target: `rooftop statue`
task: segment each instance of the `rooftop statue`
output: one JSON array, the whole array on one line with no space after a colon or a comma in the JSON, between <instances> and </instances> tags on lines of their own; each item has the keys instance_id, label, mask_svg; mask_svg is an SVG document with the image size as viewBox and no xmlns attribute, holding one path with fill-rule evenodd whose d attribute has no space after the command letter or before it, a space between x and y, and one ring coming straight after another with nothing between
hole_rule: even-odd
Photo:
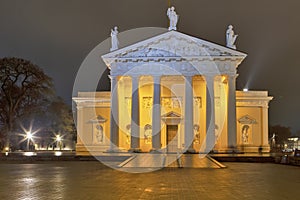
<instances>
[{"instance_id":1,"label":"rooftop statue","mask_svg":"<svg viewBox=\"0 0 300 200\"><path fill-rule=\"evenodd\" d=\"M226 33L226 46L233 49L236 49L236 45L234 44L238 36L239 35L235 35L233 30L233 26L231 25L229 25L227 30Z\"/></svg>"},{"instance_id":2,"label":"rooftop statue","mask_svg":"<svg viewBox=\"0 0 300 200\"><path fill-rule=\"evenodd\" d=\"M177 24L179 17L175 11L175 9L173 6L170 8L168 8L167 13L167 15L170 21L169 31L173 30L177 30Z\"/></svg>"},{"instance_id":3,"label":"rooftop statue","mask_svg":"<svg viewBox=\"0 0 300 200\"><path fill-rule=\"evenodd\" d=\"M119 48L119 44L118 37L117 37L119 32L118 31L118 27L114 27L114 29L111 29L111 47L110 51L114 51L118 49Z\"/></svg>"}]
</instances>

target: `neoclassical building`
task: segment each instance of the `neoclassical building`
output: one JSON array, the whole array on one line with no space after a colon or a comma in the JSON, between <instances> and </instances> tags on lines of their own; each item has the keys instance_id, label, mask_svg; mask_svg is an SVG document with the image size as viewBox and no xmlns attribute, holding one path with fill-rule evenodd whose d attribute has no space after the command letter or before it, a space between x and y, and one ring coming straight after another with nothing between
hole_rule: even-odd
<instances>
[{"instance_id":1,"label":"neoclassical building","mask_svg":"<svg viewBox=\"0 0 300 200\"><path fill-rule=\"evenodd\" d=\"M235 150L247 152L257 152L260 147L265 151L269 151L268 134L268 105L272 97L268 97L268 91L236 91L237 68L246 57L246 54L233 49L209 42L177 31L172 30L151 38L101 56L110 70L111 92L79 92L77 97L73 98L77 106L77 123L78 139L76 149L78 155L96 154L102 152L117 152L121 151L144 152L166 152L170 153L185 152L208 152L212 151L223 152Z\"/></svg>"}]
</instances>

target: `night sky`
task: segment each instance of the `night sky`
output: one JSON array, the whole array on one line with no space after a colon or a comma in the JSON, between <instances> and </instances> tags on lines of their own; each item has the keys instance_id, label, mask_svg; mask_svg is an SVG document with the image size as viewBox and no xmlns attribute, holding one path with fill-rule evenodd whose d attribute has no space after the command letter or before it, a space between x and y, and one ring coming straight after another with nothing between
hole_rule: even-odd
<instances>
[{"instance_id":1,"label":"night sky","mask_svg":"<svg viewBox=\"0 0 300 200\"><path fill-rule=\"evenodd\" d=\"M72 88L77 71L85 57L92 49L109 36L111 27L118 25L120 31L142 27L168 27L168 20L166 14L168 0L56 0L0 0L0 57L20 57L30 60L41 67L54 81L57 93L65 99L67 103L71 104ZM178 31L220 44L225 45L225 31L229 24L234 25L234 30L239 36L236 43L239 50L248 54L246 60L239 66L237 84L238 90L247 87L251 90L268 90L270 95L275 97L270 106L270 125L278 124L291 127L293 132L300 130L300 96L299 92L300 82L299 76L300 72L300 16L299 12L300 1L294 0L250 0L246 1L236 0L173 0L172 3L180 17ZM109 88L109 82L102 82L103 88Z\"/></svg>"}]
</instances>

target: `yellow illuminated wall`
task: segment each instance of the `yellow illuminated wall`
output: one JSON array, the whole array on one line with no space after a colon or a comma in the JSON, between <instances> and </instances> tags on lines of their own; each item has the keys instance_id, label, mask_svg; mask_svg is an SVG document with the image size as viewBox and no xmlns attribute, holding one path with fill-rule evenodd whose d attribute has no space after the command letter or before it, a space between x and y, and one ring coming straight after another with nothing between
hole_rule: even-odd
<instances>
[{"instance_id":1,"label":"yellow illuminated wall","mask_svg":"<svg viewBox=\"0 0 300 200\"><path fill-rule=\"evenodd\" d=\"M237 146L249 147L247 151L256 151L259 146L266 143L266 139L263 124L267 124L267 120L263 121L263 109L267 109L254 98L268 98L266 94L256 91L247 93L237 92L237 131ZM106 93L106 97L100 96L104 93L95 93L99 99L105 99L108 103L95 102L90 104L88 103L79 109L77 114L78 120L78 134L77 151L85 151L82 144L92 147L98 146L95 142L95 133L93 124L88 121L95 119L99 115L106 119L105 123L101 124L106 138L105 143L99 146L103 146L102 150L108 148L110 136L110 106L109 102L110 98ZM182 119L178 125L178 148L182 148L184 143L184 113L185 91L185 81L183 76L163 76L160 81L161 87L161 116L162 116L172 111L180 115ZM149 152L152 148L151 130L148 128L152 126L153 84L153 78L150 76L141 76L139 79L139 99L140 121L140 149L144 152ZM214 150L222 151L228 149L228 127L227 118L228 102L228 82L226 76L217 76L214 81L215 105L216 143ZM130 150L131 101L132 87L132 77L123 76L118 78L118 105L119 143L118 145L121 150ZM194 135L198 135L194 141L194 149L197 151L205 149L206 141L206 82L204 76L193 76L194 122ZM247 131L247 143L243 142L243 127L246 122L240 123L239 120L246 116L252 120ZM162 148L166 147L167 141L166 137L167 125L162 119L161 124L161 142ZM247 103L250 99L252 103Z\"/></svg>"},{"instance_id":2,"label":"yellow illuminated wall","mask_svg":"<svg viewBox=\"0 0 300 200\"><path fill-rule=\"evenodd\" d=\"M262 122L261 115L262 109L259 107L238 107L237 110L237 119L239 119L243 117L244 116L249 116L254 119L255 119L256 122L252 124L246 124L250 126L249 135L249 140L248 145L251 145L258 146L262 144L262 134L261 120ZM242 145L243 144L242 137L242 126L244 125L238 122L237 123L237 143L238 145Z\"/></svg>"}]
</instances>

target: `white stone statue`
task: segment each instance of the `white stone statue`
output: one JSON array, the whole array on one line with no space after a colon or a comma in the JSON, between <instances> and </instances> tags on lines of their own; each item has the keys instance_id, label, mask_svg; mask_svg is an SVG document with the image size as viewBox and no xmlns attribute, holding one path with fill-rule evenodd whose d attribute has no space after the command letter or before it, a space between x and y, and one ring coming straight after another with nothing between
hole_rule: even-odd
<instances>
[{"instance_id":1,"label":"white stone statue","mask_svg":"<svg viewBox=\"0 0 300 200\"><path fill-rule=\"evenodd\" d=\"M239 35L235 35L233 30L233 26L231 25L229 25L227 30L226 33L226 46L233 49L237 49L236 48L235 44L234 44L238 36Z\"/></svg>"},{"instance_id":2,"label":"white stone statue","mask_svg":"<svg viewBox=\"0 0 300 200\"><path fill-rule=\"evenodd\" d=\"M103 127L101 125L97 125L96 127L97 131L96 135L97 141L98 143L102 143L103 141Z\"/></svg>"},{"instance_id":3,"label":"white stone statue","mask_svg":"<svg viewBox=\"0 0 300 200\"><path fill-rule=\"evenodd\" d=\"M248 144L249 140L249 135L248 131L250 127L248 125L244 125L242 128L242 140L244 144Z\"/></svg>"},{"instance_id":4,"label":"white stone statue","mask_svg":"<svg viewBox=\"0 0 300 200\"><path fill-rule=\"evenodd\" d=\"M110 51L114 51L118 49L119 48L118 33L119 33L118 31L118 27L114 27L114 29L111 29L111 47Z\"/></svg>"},{"instance_id":5,"label":"white stone statue","mask_svg":"<svg viewBox=\"0 0 300 200\"><path fill-rule=\"evenodd\" d=\"M177 24L179 17L175 11L175 8L173 7L169 8L168 8L167 12L167 16L169 17L170 22L169 31L173 30L177 30Z\"/></svg>"}]
</instances>

